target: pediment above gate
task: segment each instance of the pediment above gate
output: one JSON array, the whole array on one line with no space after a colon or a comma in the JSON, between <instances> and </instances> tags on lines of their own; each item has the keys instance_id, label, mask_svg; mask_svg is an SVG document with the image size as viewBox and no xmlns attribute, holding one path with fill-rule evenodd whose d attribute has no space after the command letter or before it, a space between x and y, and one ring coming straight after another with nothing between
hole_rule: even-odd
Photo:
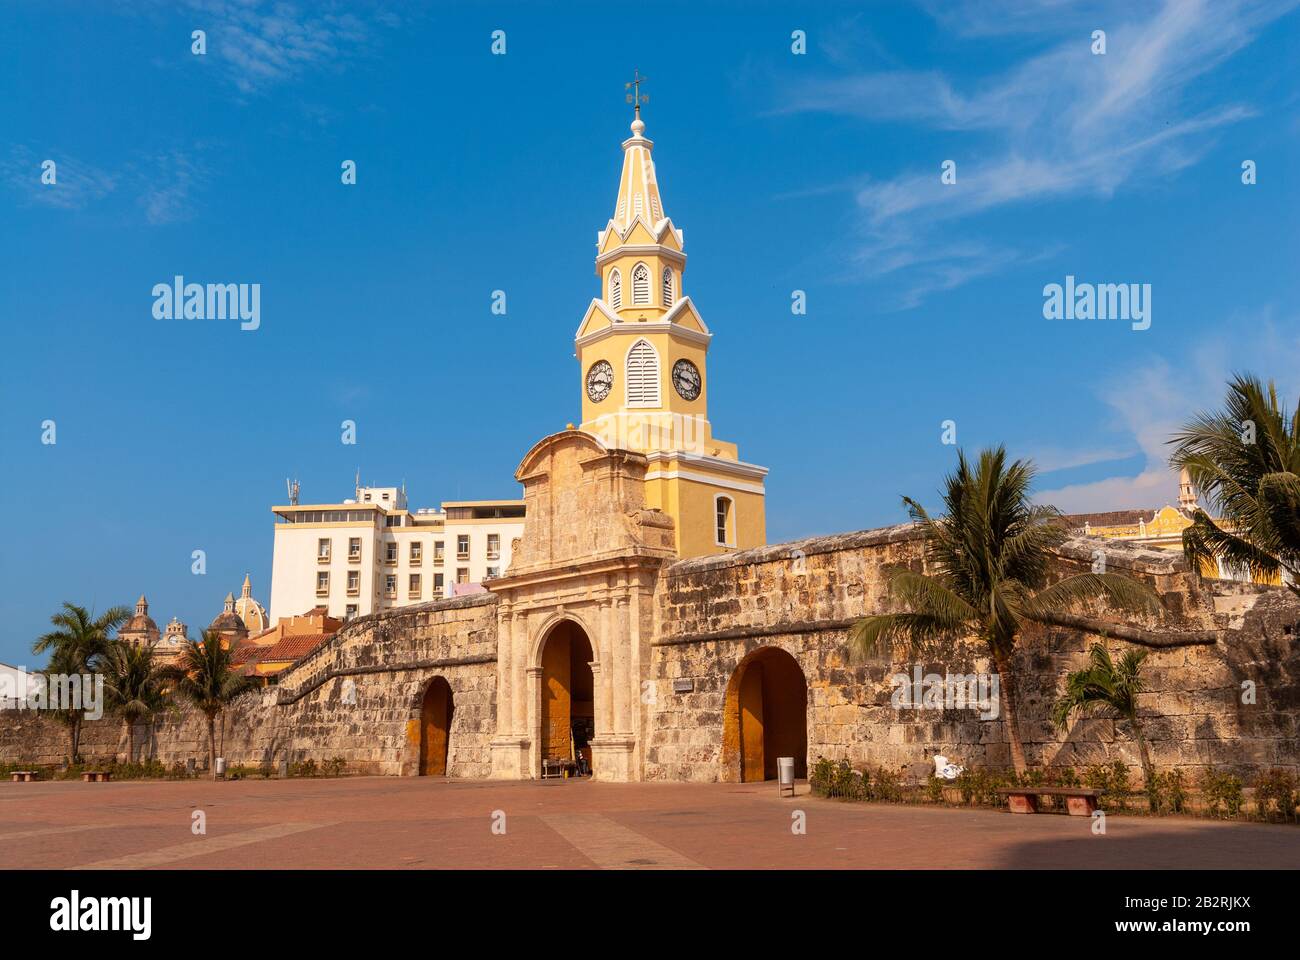
<instances>
[{"instance_id":1,"label":"pediment above gate","mask_svg":"<svg viewBox=\"0 0 1300 960\"><path fill-rule=\"evenodd\" d=\"M578 429L569 429L543 438L524 456L515 477L523 485L527 516L524 531L503 580L544 569L631 555L657 559L675 557L672 517L645 506L645 474L649 462L641 453L607 447L598 437Z\"/></svg>"}]
</instances>

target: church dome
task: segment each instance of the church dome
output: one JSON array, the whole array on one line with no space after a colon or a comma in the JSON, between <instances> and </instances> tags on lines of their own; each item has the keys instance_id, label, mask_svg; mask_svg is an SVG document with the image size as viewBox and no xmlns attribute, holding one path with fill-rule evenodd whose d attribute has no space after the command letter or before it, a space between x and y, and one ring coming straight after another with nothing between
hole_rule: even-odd
<instances>
[{"instance_id":1,"label":"church dome","mask_svg":"<svg viewBox=\"0 0 1300 960\"><path fill-rule=\"evenodd\" d=\"M235 602L234 611L239 618L250 635L258 635L270 627L269 618L263 605L251 596L251 577L247 573L241 591L241 596Z\"/></svg>"},{"instance_id":2,"label":"church dome","mask_svg":"<svg viewBox=\"0 0 1300 960\"><path fill-rule=\"evenodd\" d=\"M119 629L118 633L129 633L133 634L140 633L154 635L158 634L158 628L155 622L148 614L148 604L146 596L142 595L137 602L134 615Z\"/></svg>"},{"instance_id":3,"label":"church dome","mask_svg":"<svg viewBox=\"0 0 1300 960\"><path fill-rule=\"evenodd\" d=\"M209 625L209 630L221 634L228 634L247 635L248 631L246 626L234 609L235 603L233 594L228 594L223 611Z\"/></svg>"}]
</instances>

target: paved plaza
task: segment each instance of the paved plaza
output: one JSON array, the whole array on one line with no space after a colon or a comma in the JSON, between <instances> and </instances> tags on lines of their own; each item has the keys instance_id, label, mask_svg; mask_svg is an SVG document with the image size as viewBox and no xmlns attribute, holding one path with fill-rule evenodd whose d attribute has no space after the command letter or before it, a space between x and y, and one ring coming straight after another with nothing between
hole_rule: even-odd
<instances>
[{"instance_id":1,"label":"paved plaza","mask_svg":"<svg viewBox=\"0 0 1300 960\"><path fill-rule=\"evenodd\" d=\"M0 868L538 868L666 869L671 868L1293 868L1300 863L1300 829L1279 825L1110 816L1105 836L1092 835L1090 820L1057 815L1013 816L1002 811L843 803L810 797L803 783L796 798L779 798L775 784L619 784L561 780L521 782L366 777L329 779L157 782L0 784ZM806 816L806 833L797 836L791 829L795 810ZM204 813L206 835L192 832L195 810ZM504 815L504 834L492 832Z\"/></svg>"}]
</instances>

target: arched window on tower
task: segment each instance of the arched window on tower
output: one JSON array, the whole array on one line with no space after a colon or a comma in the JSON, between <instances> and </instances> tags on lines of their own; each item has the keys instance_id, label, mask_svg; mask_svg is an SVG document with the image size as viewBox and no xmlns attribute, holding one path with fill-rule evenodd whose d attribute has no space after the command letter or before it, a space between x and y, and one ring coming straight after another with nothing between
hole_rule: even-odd
<instances>
[{"instance_id":1,"label":"arched window on tower","mask_svg":"<svg viewBox=\"0 0 1300 960\"><path fill-rule=\"evenodd\" d=\"M659 357L654 347L646 340L640 339L632 347L627 354L625 379L627 407L660 407L660 394Z\"/></svg>"},{"instance_id":2,"label":"arched window on tower","mask_svg":"<svg viewBox=\"0 0 1300 960\"><path fill-rule=\"evenodd\" d=\"M644 263L640 263L635 266L632 276L633 305L648 305L650 301L650 276L648 268Z\"/></svg>"},{"instance_id":3,"label":"arched window on tower","mask_svg":"<svg viewBox=\"0 0 1300 960\"><path fill-rule=\"evenodd\" d=\"M665 307L671 307L674 302L674 283L673 272L670 267L665 267L662 276L662 289L663 303Z\"/></svg>"},{"instance_id":4,"label":"arched window on tower","mask_svg":"<svg viewBox=\"0 0 1300 960\"><path fill-rule=\"evenodd\" d=\"M719 495L715 497L715 539L718 546L735 546L735 529L734 502L729 496Z\"/></svg>"},{"instance_id":5,"label":"arched window on tower","mask_svg":"<svg viewBox=\"0 0 1300 960\"><path fill-rule=\"evenodd\" d=\"M622 295L621 272L616 268L611 271L609 278L609 302L613 309L617 310L622 308Z\"/></svg>"}]
</instances>

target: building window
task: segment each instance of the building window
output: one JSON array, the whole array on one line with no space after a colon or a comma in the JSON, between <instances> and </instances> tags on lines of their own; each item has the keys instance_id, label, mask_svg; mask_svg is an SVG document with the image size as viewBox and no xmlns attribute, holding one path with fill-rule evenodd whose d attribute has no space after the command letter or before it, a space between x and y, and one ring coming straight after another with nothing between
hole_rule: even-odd
<instances>
[{"instance_id":1,"label":"building window","mask_svg":"<svg viewBox=\"0 0 1300 960\"><path fill-rule=\"evenodd\" d=\"M632 292L634 305L648 305L650 301L650 275L648 267L643 263L639 263L634 268L632 274Z\"/></svg>"},{"instance_id":2,"label":"building window","mask_svg":"<svg viewBox=\"0 0 1300 960\"><path fill-rule=\"evenodd\" d=\"M488 579L494 578L500 576L499 567L493 566L488 566L486 569L486 573L485 578Z\"/></svg>"},{"instance_id":3,"label":"building window","mask_svg":"<svg viewBox=\"0 0 1300 960\"><path fill-rule=\"evenodd\" d=\"M415 566L422 564L422 543L418 541L410 543L409 558L410 565Z\"/></svg>"},{"instance_id":4,"label":"building window","mask_svg":"<svg viewBox=\"0 0 1300 960\"><path fill-rule=\"evenodd\" d=\"M456 570L456 582L459 584L466 584L470 582L469 577L469 572L468 568L461 567Z\"/></svg>"},{"instance_id":5,"label":"building window","mask_svg":"<svg viewBox=\"0 0 1300 960\"><path fill-rule=\"evenodd\" d=\"M470 553L470 537L466 534L457 535L457 560L468 560Z\"/></svg>"},{"instance_id":6,"label":"building window","mask_svg":"<svg viewBox=\"0 0 1300 960\"><path fill-rule=\"evenodd\" d=\"M723 546L734 546L734 506L731 498L724 496L718 496L715 501L716 543Z\"/></svg>"},{"instance_id":7,"label":"building window","mask_svg":"<svg viewBox=\"0 0 1300 960\"><path fill-rule=\"evenodd\" d=\"M626 399L628 407L656 407L660 405L659 360L656 350L647 340L639 339L628 353L626 364Z\"/></svg>"},{"instance_id":8,"label":"building window","mask_svg":"<svg viewBox=\"0 0 1300 960\"><path fill-rule=\"evenodd\" d=\"M500 555L500 534L488 534L487 539L487 559L498 559Z\"/></svg>"},{"instance_id":9,"label":"building window","mask_svg":"<svg viewBox=\"0 0 1300 960\"><path fill-rule=\"evenodd\" d=\"M662 276L662 289L663 303L665 307L671 307L674 302L674 281L672 269L665 266Z\"/></svg>"},{"instance_id":10,"label":"building window","mask_svg":"<svg viewBox=\"0 0 1300 960\"><path fill-rule=\"evenodd\" d=\"M410 574L408 584L408 599L419 599L421 595L421 574Z\"/></svg>"},{"instance_id":11,"label":"building window","mask_svg":"<svg viewBox=\"0 0 1300 960\"><path fill-rule=\"evenodd\" d=\"M436 565L442 565L444 558L444 541L435 541L434 545L433 562Z\"/></svg>"},{"instance_id":12,"label":"building window","mask_svg":"<svg viewBox=\"0 0 1300 960\"><path fill-rule=\"evenodd\" d=\"M327 538L322 538L318 540L318 562L328 563L331 555L331 540Z\"/></svg>"},{"instance_id":13,"label":"building window","mask_svg":"<svg viewBox=\"0 0 1300 960\"><path fill-rule=\"evenodd\" d=\"M442 596L445 590L445 585L444 574L440 573L435 573L433 581L433 591L435 596Z\"/></svg>"},{"instance_id":14,"label":"building window","mask_svg":"<svg viewBox=\"0 0 1300 960\"><path fill-rule=\"evenodd\" d=\"M621 272L616 268L611 271L609 279L609 301L612 308L616 310L621 309L622 305L622 291Z\"/></svg>"},{"instance_id":15,"label":"building window","mask_svg":"<svg viewBox=\"0 0 1300 960\"><path fill-rule=\"evenodd\" d=\"M350 596L358 596L360 592L360 572L355 570L349 570L347 576L347 594Z\"/></svg>"},{"instance_id":16,"label":"building window","mask_svg":"<svg viewBox=\"0 0 1300 960\"><path fill-rule=\"evenodd\" d=\"M349 562L360 562L362 553L362 543L361 538L349 538L348 556Z\"/></svg>"},{"instance_id":17,"label":"building window","mask_svg":"<svg viewBox=\"0 0 1300 960\"><path fill-rule=\"evenodd\" d=\"M397 579L395 574L388 574L385 578L385 597L388 599L396 599L396 583Z\"/></svg>"},{"instance_id":18,"label":"building window","mask_svg":"<svg viewBox=\"0 0 1300 960\"><path fill-rule=\"evenodd\" d=\"M325 571L319 571L316 580L316 592L317 596L327 596L329 592L329 572Z\"/></svg>"},{"instance_id":19,"label":"building window","mask_svg":"<svg viewBox=\"0 0 1300 960\"><path fill-rule=\"evenodd\" d=\"M358 612L358 605L354 604L348 604L345 609L345 619L350 620L356 617Z\"/></svg>"},{"instance_id":20,"label":"building window","mask_svg":"<svg viewBox=\"0 0 1300 960\"><path fill-rule=\"evenodd\" d=\"M386 555L385 560L388 565L395 565L397 562L397 543L388 543L386 546Z\"/></svg>"}]
</instances>

